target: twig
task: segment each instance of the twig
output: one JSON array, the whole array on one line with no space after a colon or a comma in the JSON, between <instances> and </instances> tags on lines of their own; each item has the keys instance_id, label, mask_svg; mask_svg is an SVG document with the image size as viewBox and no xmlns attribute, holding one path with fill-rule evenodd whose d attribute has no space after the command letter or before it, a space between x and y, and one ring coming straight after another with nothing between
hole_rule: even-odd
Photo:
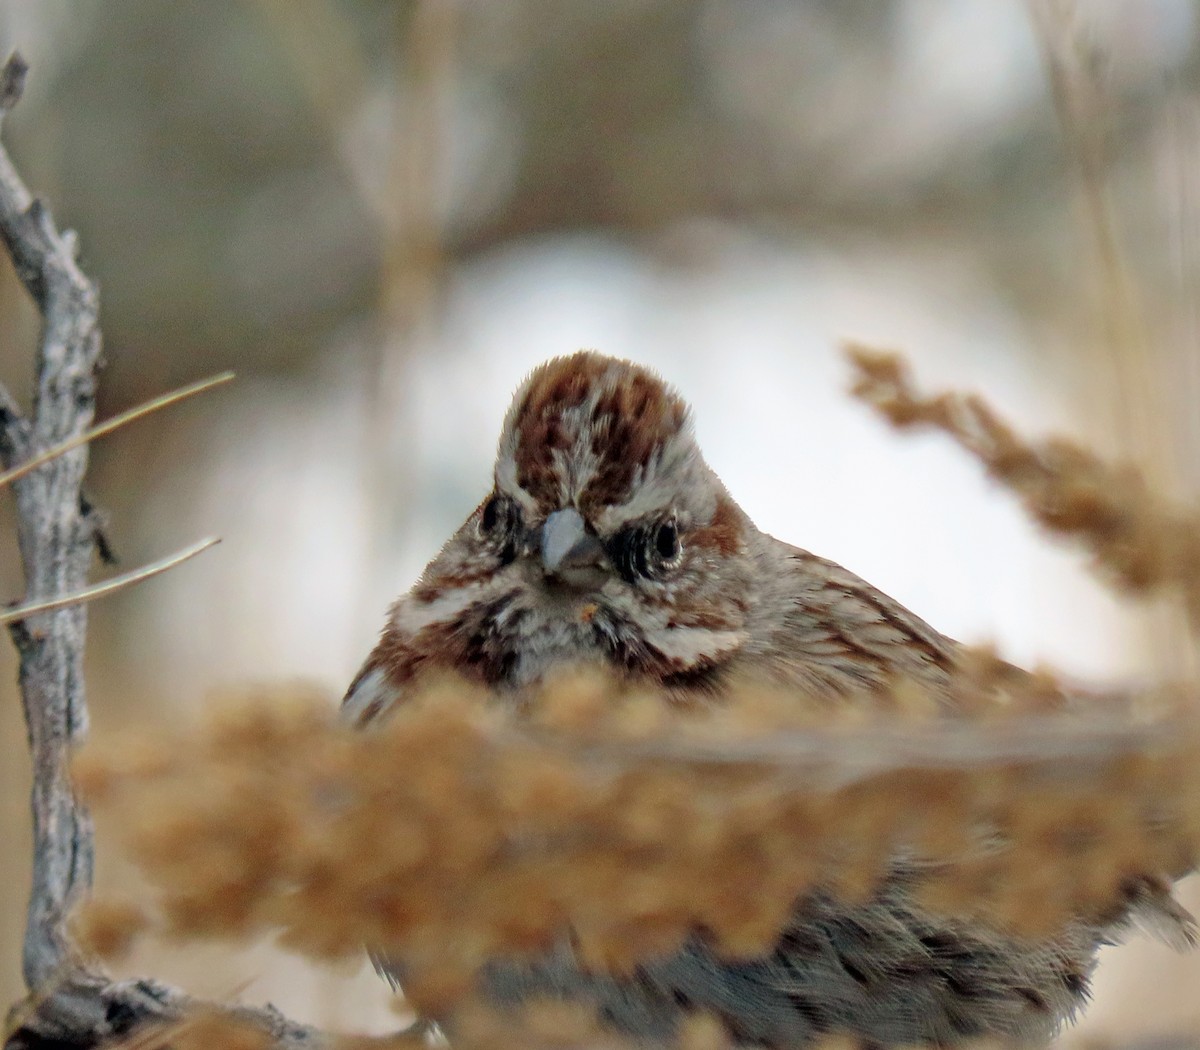
<instances>
[{"instance_id":1,"label":"twig","mask_svg":"<svg viewBox=\"0 0 1200 1050\"><path fill-rule=\"evenodd\" d=\"M231 381L236 375L231 371L226 371L152 399L121 413L54 447L46 450L15 467L0 474L0 487L10 484L47 462L73 449L106 435L127 424L133 422L161 409Z\"/></svg>"},{"instance_id":2,"label":"twig","mask_svg":"<svg viewBox=\"0 0 1200 1050\"><path fill-rule=\"evenodd\" d=\"M5 1050L32 1050L66 1046L86 1050L150 1025L172 1025L198 1009L252 1026L283 1048L315 1047L327 1042L322 1032L293 1023L273 1009L206 1004L150 980L114 982L84 961L67 932L67 916L92 884L93 840L90 816L74 794L67 764L88 728L82 663L87 619L83 602L180 563L216 542L211 540L135 572L88 589L87 574L97 537L97 522L82 489L90 438L224 380L224 375L150 403L92 429L96 372L101 356L97 290L76 263L74 234L56 228L47 208L31 195L0 144L0 234L17 273L43 316L32 413L27 419L7 390L0 386L0 460L15 497L18 537L26 584L25 603L3 616L19 652L21 689L33 765L33 881L23 953L23 974L31 996L13 1012L13 1028L3 1032ZM0 71L0 121L19 99L28 66L14 53Z\"/></svg>"},{"instance_id":3,"label":"twig","mask_svg":"<svg viewBox=\"0 0 1200 1050\"><path fill-rule=\"evenodd\" d=\"M23 955L23 972L28 988L36 990L69 964L71 953L64 923L72 906L90 887L92 875L92 826L86 811L75 799L67 769L71 748L85 735L87 724L82 667L86 615L82 606L72 606L9 627L20 654L20 681L33 761L34 876ZM58 232L47 208L33 198L0 146L0 233L20 278L38 306L43 318L32 419L24 420L7 393L0 400L4 434L0 447L6 467L81 435L92 421L96 370L101 352L96 289L75 264L73 234ZM95 524L81 513L81 487L88 451L81 445L14 482L20 547L28 601L42 601L83 589L93 551ZM15 53L0 73L0 118L19 99L27 67Z\"/></svg>"},{"instance_id":4,"label":"twig","mask_svg":"<svg viewBox=\"0 0 1200 1050\"><path fill-rule=\"evenodd\" d=\"M1130 452L1145 451L1149 465L1171 478L1170 443L1162 425L1161 391L1155 390L1149 364L1153 350L1135 287L1127 267L1106 182L1109 167L1103 120L1113 110L1095 73L1097 63L1081 33L1074 4L1058 0L1027 0L1066 150L1078 184L1086 232L1093 240L1100 294L1099 318L1102 323L1114 397L1110 406L1124 448Z\"/></svg>"},{"instance_id":5,"label":"twig","mask_svg":"<svg viewBox=\"0 0 1200 1050\"><path fill-rule=\"evenodd\" d=\"M257 1009L235 1005L219 1007L147 978L117 982L80 970L59 981L50 994L34 1004L37 1013L21 1018L11 1033L5 1033L4 1050L48 1050L65 1047L80 1050L119 1040L126 1044L135 1033L153 1028L166 1034L190 1016L216 1013L232 1022L264 1033L279 1050L318 1050L328 1042L321 1032L292 1021L271 1006Z\"/></svg>"},{"instance_id":6,"label":"twig","mask_svg":"<svg viewBox=\"0 0 1200 1050\"><path fill-rule=\"evenodd\" d=\"M218 537L210 537L164 558L97 584L92 585L76 593L58 598L16 606L0 614L0 626L6 625L27 619L34 615L89 602L105 596L165 572L209 549L221 541Z\"/></svg>"}]
</instances>

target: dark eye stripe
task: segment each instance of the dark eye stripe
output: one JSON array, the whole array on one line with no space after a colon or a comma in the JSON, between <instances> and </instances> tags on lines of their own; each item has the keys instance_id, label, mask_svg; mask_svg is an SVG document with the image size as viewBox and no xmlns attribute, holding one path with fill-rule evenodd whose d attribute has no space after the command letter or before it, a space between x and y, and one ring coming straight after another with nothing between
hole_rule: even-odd
<instances>
[{"instance_id":1,"label":"dark eye stripe","mask_svg":"<svg viewBox=\"0 0 1200 1050\"><path fill-rule=\"evenodd\" d=\"M633 560L633 548L635 529L624 529L617 533L609 543L609 552L614 566L620 575L628 582L633 583L636 578Z\"/></svg>"},{"instance_id":2,"label":"dark eye stripe","mask_svg":"<svg viewBox=\"0 0 1200 1050\"><path fill-rule=\"evenodd\" d=\"M636 539L632 547L638 573L646 578L650 575L649 552L650 545L648 541L648 536L644 530L639 530Z\"/></svg>"}]
</instances>

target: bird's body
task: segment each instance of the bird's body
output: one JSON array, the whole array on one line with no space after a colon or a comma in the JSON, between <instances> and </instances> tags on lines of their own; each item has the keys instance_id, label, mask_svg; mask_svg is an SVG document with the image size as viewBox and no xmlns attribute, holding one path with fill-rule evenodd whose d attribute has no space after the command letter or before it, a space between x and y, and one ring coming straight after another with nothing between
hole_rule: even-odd
<instances>
[{"instance_id":1,"label":"bird's body","mask_svg":"<svg viewBox=\"0 0 1200 1050\"><path fill-rule=\"evenodd\" d=\"M693 439L686 404L651 372L630 363L582 352L536 369L517 392L500 439L493 492L428 567L417 585L393 607L382 637L345 697L344 717L363 726L382 717L426 670L453 670L504 694L522 690L562 667L591 662L680 696L718 696L732 681L755 678L833 701L902 679L915 681L946 706L958 645L842 567L759 532L708 468ZM988 1035L1030 1042L1048 1038L1083 1001L1097 950L1137 907L1159 912L1187 939L1188 921L1153 877L1132 882L1128 908L1107 924L1076 922L1049 938L1027 939L922 910L911 889L921 865L896 857L887 878L870 901L849 903L817 891L799 902L772 955L745 962L721 961L698 935L680 954L645 963L632 978L585 972L574 960L567 936L556 952L531 964L498 964L488 975L489 992L505 1002L540 993L588 1001L617 1029L647 1041L665 1041L685 1013L701 1009L720 1018L738 1043L801 1048L825 1033L845 1032L876 1044L951 1043Z\"/></svg>"},{"instance_id":2,"label":"bird's body","mask_svg":"<svg viewBox=\"0 0 1200 1050\"><path fill-rule=\"evenodd\" d=\"M991 1035L1025 1044L1047 1041L1084 1000L1100 935L1098 930L1077 925L1048 940L1024 940L1000 935L967 920L956 921L924 911L912 901L912 872L897 870L867 902L851 904L825 893L813 893L801 901L771 955L738 963L722 960L698 937L677 955L640 966L632 978L583 973L565 942L555 954L533 964L497 966L490 976L489 989L500 1001L517 1002L544 993L591 1002L614 1028L665 1046L685 1013L699 1010L717 1018L737 1045L782 1048L808 1047L829 1034L849 1034L872 1046L950 1045Z\"/></svg>"}]
</instances>

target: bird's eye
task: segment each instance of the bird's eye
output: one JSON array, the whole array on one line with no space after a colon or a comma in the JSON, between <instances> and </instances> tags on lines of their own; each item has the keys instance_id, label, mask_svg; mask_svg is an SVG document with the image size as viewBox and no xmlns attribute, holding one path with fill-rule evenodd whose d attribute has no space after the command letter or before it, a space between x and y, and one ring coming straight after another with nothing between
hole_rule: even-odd
<instances>
[{"instance_id":1,"label":"bird's eye","mask_svg":"<svg viewBox=\"0 0 1200 1050\"><path fill-rule=\"evenodd\" d=\"M670 562L680 553L680 549L677 525L672 519L659 524L654 533L654 541L656 552L663 562Z\"/></svg>"},{"instance_id":2,"label":"bird's eye","mask_svg":"<svg viewBox=\"0 0 1200 1050\"><path fill-rule=\"evenodd\" d=\"M517 547L517 539L521 523L521 513L519 507L511 500L500 494L493 494L485 503L480 514L477 527L480 537L498 546L502 563L507 565L515 559Z\"/></svg>"},{"instance_id":3,"label":"bird's eye","mask_svg":"<svg viewBox=\"0 0 1200 1050\"><path fill-rule=\"evenodd\" d=\"M485 535L491 534L500 522L502 515L502 497L493 494L485 504L480 518L480 530Z\"/></svg>"},{"instance_id":4,"label":"bird's eye","mask_svg":"<svg viewBox=\"0 0 1200 1050\"><path fill-rule=\"evenodd\" d=\"M640 578L652 579L678 564L681 548L678 526L674 519L668 519L653 526L630 526L618 532L609 545L613 564L626 581L632 583Z\"/></svg>"}]
</instances>

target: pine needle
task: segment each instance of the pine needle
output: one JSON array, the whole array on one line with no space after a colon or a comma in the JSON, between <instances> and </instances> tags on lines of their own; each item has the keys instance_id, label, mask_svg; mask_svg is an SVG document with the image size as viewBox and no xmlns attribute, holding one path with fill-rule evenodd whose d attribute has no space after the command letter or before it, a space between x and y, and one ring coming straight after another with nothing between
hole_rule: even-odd
<instances>
[{"instance_id":1,"label":"pine needle","mask_svg":"<svg viewBox=\"0 0 1200 1050\"><path fill-rule=\"evenodd\" d=\"M219 537L210 537L164 558L66 596L28 603L14 607L0 614L0 627L34 615L92 601L167 571L205 551L220 542Z\"/></svg>"},{"instance_id":2,"label":"pine needle","mask_svg":"<svg viewBox=\"0 0 1200 1050\"><path fill-rule=\"evenodd\" d=\"M42 452L23 463L0 474L0 488L20 478L49 461L69 451L161 409L231 381L236 375L231 371L227 371L159 396L115 416L69 439Z\"/></svg>"}]
</instances>

